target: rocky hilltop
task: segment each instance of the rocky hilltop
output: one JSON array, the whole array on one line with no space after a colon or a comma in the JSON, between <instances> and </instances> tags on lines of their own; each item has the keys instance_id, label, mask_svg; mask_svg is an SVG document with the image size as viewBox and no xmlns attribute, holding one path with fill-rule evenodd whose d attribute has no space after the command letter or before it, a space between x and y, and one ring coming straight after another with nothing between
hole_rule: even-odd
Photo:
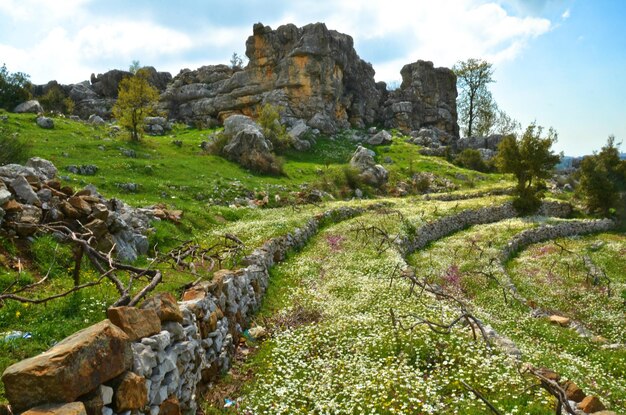
<instances>
[{"instance_id":1,"label":"rocky hilltop","mask_svg":"<svg viewBox=\"0 0 626 415\"><path fill-rule=\"evenodd\" d=\"M302 119L311 127L326 133L332 133L344 128L380 124L388 128L397 128L407 133L426 127L435 127L453 137L459 137L456 109L456 77L448 68L435 68L431 62L419 61L404 66L401 71L403 82L398 90L387 91L385 82L375 83L373 66L360 58L355 50L352 37L327 28L323 23L310 24L300 28L292 24L283 25L274 30L258 22L253 28L253 34L246 40L246 55L250 61L244 69L222 65L204 66L195 70L184 69L172 79L170 74L150 69L150 81L161 93L160 106L170 119L209 125L222 124L225 118L234 113L255 116L260 105L270 103L282 107L282 120L291 126ZM130 72L115 70L97 76L92 75L90 81L62 87L63 91L75 102L75 114L85 119L92 114L110 117L110 109L115 101L118 83ZM54 82L35 88L35 94L44 93Z\"/></svg>"}]
</instances>

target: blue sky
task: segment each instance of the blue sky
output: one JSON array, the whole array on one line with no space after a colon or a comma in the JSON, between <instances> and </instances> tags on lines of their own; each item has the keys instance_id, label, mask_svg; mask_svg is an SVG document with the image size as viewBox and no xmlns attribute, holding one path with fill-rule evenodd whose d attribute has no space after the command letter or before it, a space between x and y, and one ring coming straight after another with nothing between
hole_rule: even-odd
<instances>
[{"instance_id":1,"label":"blue sky","mask_svg":"<svg viewBox=\"0 0 626 415\"><path fill-rule=\"evenodd\" d=\"M493 94L501 108L525 125L535 120L541 125L554 127L560 133L556 149L570 155L582 155L601 148L609 134L615 134L619 141L626 138L626 24L626 0L333 0L190 0L184 1L138 0L0 0L0 63L6 63L9 70L27 72L35 84L54 79L67 84L89 79L91 73L101 73L114 68L126 69L133 60L176 74L180 69L227 62L233 52L245 53L245 39L251 34L253 23L261 22L274 28L285 23L305 24L322 20L330 28L353 36L357 53L375 67L377 80L398 81L401 66L419 59L430 60L438 66L451 66L457 61L472 57L483 58L493 63L495 68Z\"/></svg>"}]
</instances>

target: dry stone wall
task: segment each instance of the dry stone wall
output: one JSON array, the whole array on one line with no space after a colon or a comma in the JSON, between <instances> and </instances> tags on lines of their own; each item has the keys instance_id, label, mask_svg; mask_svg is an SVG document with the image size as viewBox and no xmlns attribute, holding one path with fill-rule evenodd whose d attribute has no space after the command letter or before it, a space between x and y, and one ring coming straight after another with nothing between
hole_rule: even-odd
<instances>
[{"instance_id":1,"label":"dry stone wall","mask_svg":"<svg viewBox=\"0 0 626 415\"><path fill-rule=\"evenodd\" d=\"M191 414L196 412L200 384L209 383L230 367L232 355L244 328L248 327L251 317L259 307L269 282L269 269L278 261L284 259L288 251L303 247L323 224L347 219L362 213L366 209L345 207L324 212L307 221L305 225L284 236L272 238L243 259L244 269L218 271L211 281L201 282L185 292L182 301L177 303L171 294L164 293L146 301L140 308L126 307L109 308L108 319L74 334L43 354L17 363L7 368L2 377L8 399L16 413L41 405L35 411L59 414L68 412L91 415L136 414Z\"/></svg>"}]
</instances>

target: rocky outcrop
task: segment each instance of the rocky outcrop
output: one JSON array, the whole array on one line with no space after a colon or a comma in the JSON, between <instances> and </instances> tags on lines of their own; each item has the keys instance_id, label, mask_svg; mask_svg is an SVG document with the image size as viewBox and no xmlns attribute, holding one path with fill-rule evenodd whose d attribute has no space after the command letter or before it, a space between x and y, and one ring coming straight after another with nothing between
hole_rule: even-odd
<instances>
[{"instance_id":1,"label":"rocky outcrop","mask_svg":"<svg viewBox=\"0 0 626 415\"><path fill-rule=\"evenodd\" d=\"M254 25L253 34L246 42L246 52L249 62L245 69L237 72L223 65L202 67L196 71L182 71L174 80L162 97L164 108L169 109L170 117L205 122L223 121L229 113L236 112L251 116L256 114L257 106L264 103L271 103L282 107L282 118L290 124L301 118L310 126L326 133L333 133L339 128L369 124L375 122L380 95L374 80L374 71L370 64L360 59L353 47L352 37L326 28L323 23L312 24L299 28L291 24L281 26L275 30L259 23Z\"/></svg>"},{"instance_id":2,"label":"rocky outcrop","mask_svg":"<svg viewBox=\"0 0 626 415\"><path fill-rule=\"evenodd\" d=\"M110 118L111 114L111 110L117 98L120 80L133 75L129 72L115 69L102 74L92 74L90 79L79 83L67 85L60 85L55 81L51 81L45 85L35 85L32 90L35 96L42 96L53 87L57 87L65 96L70 98L74 103L74 114L83 119L87 119L94 114L103 118ZM146 67L142 69L145 73L149 83L159 91L163 92L172 78L171 74L164 72L158 72L154 67ZM36 112L42 112L42 109Z\"/></svg>"},{"instance_id":3,"label":"rocky outcrop","mask_svg":"<svg viewBox=\"0 0 626 415\"><path fill-rule=\"evenodd\" d=\"M406 133L425 127L435 127L454 137L459 137L459 128L457 122L456 97L457 97L456 76L449 68L434 68L432 62L418 60L417 62L406 65L401 69L402 81L400 88L388 93L383 105L383 119L386 127L397 128Z\"/></svg>"}]
</instances>

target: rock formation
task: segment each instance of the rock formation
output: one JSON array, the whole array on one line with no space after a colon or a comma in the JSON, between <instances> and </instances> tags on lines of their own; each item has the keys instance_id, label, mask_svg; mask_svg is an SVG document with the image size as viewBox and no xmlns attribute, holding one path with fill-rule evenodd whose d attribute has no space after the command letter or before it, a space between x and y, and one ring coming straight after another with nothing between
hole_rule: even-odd
<instances>
[{"instance_id":1,"label":"rock formation","mask_svg":"<svg viewBox=\"0 0 626 415\"><path fill-rule=\"evenodd\" d=\"M258 22L253 28L253 34L246 40L246 54L250 62L242 69L221 65L204 66L195 70L184 69L175 77L148 67L150 83L161 92L160 107L169 119L192 123L204 127L220 125L232 114L241 114L254 117L262 104L269 103L280 107L282 120L291 127L303 122L314 131L331 134L340 129L377 124L399 129L407 134L425 128L436 128L453 138L459 137L456 108L456 77L448 68L434 68L432 62L420 61L403 66L401 73L403 81L399 89L388 93L383 82L375 83L373 67L358 56L350 36L327 28L323 23L310 24L300 28L292 24L283 25L274 30ZM105 74L92 75L90 81L60 87L75 103L75 114L86 120L92 113L107 119L116 98L119 82L131 73L113 69ZM35 96L44 94L49 88L60 85L53 81L47 85L34 87ZM152 133L159 134L162 127L158 127Z\"/></svg>"},{"instance_id":2,"label":"rock formation","mask_svg":"<svg viewBox=\"0 0 626 415\"><path fill-rule=\"evenodd\" d=\"M402 81L400 88L389 93L383 105L383 119L386 127L399 129L407 134L414 130L418 130L423 127L435 127L455 137L459 137L459 128L457 122L456 99L457 95L456 84L456 76L449 68L434 68L433 63L421 60L404 66L401 71Z\"/></svg>"}]
</instances>

